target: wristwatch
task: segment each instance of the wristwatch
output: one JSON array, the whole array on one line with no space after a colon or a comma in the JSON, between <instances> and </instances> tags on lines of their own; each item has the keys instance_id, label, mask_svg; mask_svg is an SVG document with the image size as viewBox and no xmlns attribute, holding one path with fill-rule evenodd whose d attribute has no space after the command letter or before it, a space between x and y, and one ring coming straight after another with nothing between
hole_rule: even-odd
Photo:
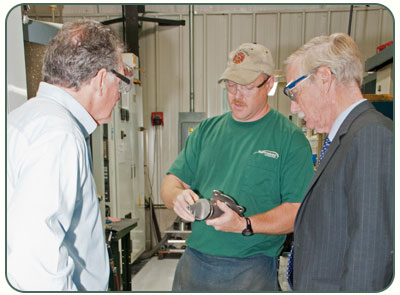
<instances>
[{"instance_id":1,"label":"wristwatch","mask_svg":"<svg viewBox=\"0 0 400 295\"><path fill-rule=\"evenodd\" d=\"M245 217L246 223L246 228L242 231L242 235L245 236L250 236L254 234L252 228L251 224L251 220L247 217Z\"/></svg>"}]
</instances>

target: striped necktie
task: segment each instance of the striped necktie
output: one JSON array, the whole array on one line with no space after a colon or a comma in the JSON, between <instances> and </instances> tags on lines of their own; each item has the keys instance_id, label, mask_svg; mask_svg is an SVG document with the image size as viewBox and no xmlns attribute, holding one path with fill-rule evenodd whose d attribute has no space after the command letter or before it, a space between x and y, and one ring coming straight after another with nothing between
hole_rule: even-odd
<instances>
[{"instance_id":1,"label":"striped necktie","mask_svg":"<svg viewBox=\"0 0 400 295\"><path fill-rule=\"evenodd\" d=\"M293 274L294 254L294 245L292 245L288 260L287 271L287 280L290 288L293 290ZM329 138L330 137L326 137L320 155L318 162L318 166L319 166L326 153L331 142Z\"/></svg>"}]
</instances>

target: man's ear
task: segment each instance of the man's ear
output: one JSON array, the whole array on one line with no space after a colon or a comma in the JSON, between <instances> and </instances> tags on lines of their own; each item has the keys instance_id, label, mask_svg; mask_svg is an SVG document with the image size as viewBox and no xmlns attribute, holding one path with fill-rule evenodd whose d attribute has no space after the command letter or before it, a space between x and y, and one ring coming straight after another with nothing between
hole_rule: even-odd
<instances>
[{"instance_id":1,"label":"man's ear","mask_svg":"<svg viewBox=\"0 0 400 295\"><path fill-rule=\"evenodd\" d=\"M321 79L324 90L325 88L325 93L327 93L330 91L333 81L333 74L328 66L322 66L320 67L319 67L317 72Z\"/></svg>"},{"instance_id":2,"label":"man's ear","mask_svg":"<svg viewBox=\"0 0 400 295\"><path fill-rule=\"evenodd\" d=\"M318 68L318 72L321 78L323 83L329 83L330 85L332 78L332 73L329 67L325 66L322 66Z\"/></svg>"},{"instance_id":3,"label":"man's ear","mask_svg":"<svg viewBox=\"0 0 400 295\"><path fill-rule=\"evenodd\" d=\"M270 92L274 84L274 76L270 76L267 82L266 81L266 85L268 93Z\"/></svg>"},{"instance_id":4,"label":"man's ear","mask_svg":"<svg viewBox=\"0 0 400 295\"><path fill-rule=\"evenodd\" d=\"M97 72L96 76L93 77L90 83L94 90L99 92L100 95L102 95L103 91L103 89L107 73L107 71L104 67Z\"/></svg>"}]
</instances>

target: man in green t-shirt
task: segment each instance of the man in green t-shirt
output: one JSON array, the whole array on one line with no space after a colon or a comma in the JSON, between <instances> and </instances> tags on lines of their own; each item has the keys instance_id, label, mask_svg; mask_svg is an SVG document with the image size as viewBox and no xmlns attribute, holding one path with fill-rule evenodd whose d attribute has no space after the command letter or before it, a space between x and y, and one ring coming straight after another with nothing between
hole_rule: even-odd
<instances>
[{"instance_id":1,"label":"man in green t-shirt","mask_svg":"<svg viewBox=\"0 0 400 295\"><path fill-rule=\"evenodd\" d=\"M186 242L188 247L178 263L173 284L173 291L278 291L277 269L278 259L287 233L293 232L294 220L305 192L313 173L311 150L308 142L301 130L268 105L268 94L274 83L273 71L274 67L272 55L268 49L259 44L245 43L236 50L230 53L226 69L219 81L225 81L231 112L204 120L188 138L185 147L171 167L162 185L161 196L165 204L183 219L192 222L192 233ZM202 221L196 220L187 207L202 198L210 199L214 190L218 190L231 197L241 206L245 208L244 217L239 215L223 202L218 201L217 205L224 213L219 217Z\"/></svg>"}]
</instances>

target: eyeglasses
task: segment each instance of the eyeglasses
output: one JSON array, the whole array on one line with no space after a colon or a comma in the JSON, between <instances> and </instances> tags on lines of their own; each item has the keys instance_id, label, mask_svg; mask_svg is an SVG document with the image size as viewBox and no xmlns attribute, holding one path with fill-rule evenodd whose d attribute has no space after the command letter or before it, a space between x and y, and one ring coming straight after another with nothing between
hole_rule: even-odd
<instances>
[{"instance_id":1,"label":"eyeglasses","mask_svg":"<svg viewBox=\"0 0 400 295\"><path fill-rule=\"evenodd\" d=\"M119 84L119 91L122 93L126 93L130 91L132 87L134 79L133 76L134 72L133 68L130 67L126 65L124 65L124 73L129 76L126 76L121 74L113 69L110 72L112 73L120 79Z\"/></svg>"},{"instance_id":2,"label":"eyeglasses","mask_svg":"<svg viewBox=\"0 0 400 295\"><path fill-rule=\"evenodd\" d=\"M285 87L283 90L283 92L287 97L288 95L289 99L294 100L295 98L295 96L293 92L293 89L312 75L313 74L307 74L309 75L304 75L299 78L298 79L294 81L290 81Z\"/></svg>"},{"instance_id":3,"label":"eyeglasses","mask_svg":"<svg viewBox=\"0 0 400 295\"><path fill-rule=\"evenodd\" d=\"M252 85L240 85L234 82L229 80L225 80L225 85L228 92L232 94L236 94L240 86L240 90L239 90L242 94L246 95L254 90L254 89L262 87L269 79L271 77L269 76L260 84L256 86Z\"/></svg>"}]
</instances>

